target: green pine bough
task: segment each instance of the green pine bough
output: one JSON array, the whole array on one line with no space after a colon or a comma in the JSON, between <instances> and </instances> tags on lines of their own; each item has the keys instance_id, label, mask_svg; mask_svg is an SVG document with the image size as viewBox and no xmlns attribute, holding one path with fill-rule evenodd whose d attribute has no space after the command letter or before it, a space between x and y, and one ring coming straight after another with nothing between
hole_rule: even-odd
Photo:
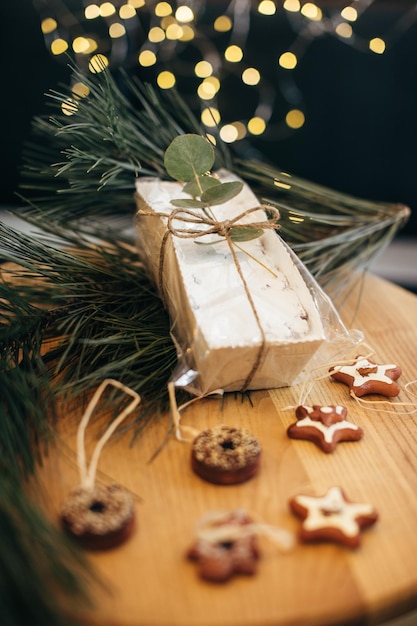
<instances>
[{"instance_id":1,"label":"green pine bough","mask_svg":"<svg viewBox=\"0 0 417 626\"><path fill-rule=\"evenodd\" d=\"M204 135L203 129L179 95L173 91L161 92L121 74L116 78L108 71L86 76L73 67L73 79L88 86L88 96L76 99L69 88L49 93L51 116L34 119L32 139L25 148L21 177L22 206L17 213L36 233L28 235L0 223L1 278L0 283L0 461L2 468L0 497L0 610L3 626L60 626L67 622L55 597L85 599L86 584L95 578L84 558L42 514L27 489L46 446L54 444L54 402L93 391L106 377L118 378L143 396L142 409L132 427L132 440L141 433L149 421L168 406L166 384L176 363L176 352L169 334L169 320L139 261L132 235L125 225L133 222L135 177L144 176L184 178L184 172L173 172L167 149L177 137ZM360 200L288 174L269 164L238 158L217 137L205 164L198 153L199 172L184 181L192 202L201 202L207 207L238 191L220 185L202 170L226 168L240 176L256 193L260 202L277 208L280 214L280 233L335 301L342 302L355 280L407 219L409 212L405 206ZM64 115L62 105L74 114Z\"/></svg>"}]
</instances>

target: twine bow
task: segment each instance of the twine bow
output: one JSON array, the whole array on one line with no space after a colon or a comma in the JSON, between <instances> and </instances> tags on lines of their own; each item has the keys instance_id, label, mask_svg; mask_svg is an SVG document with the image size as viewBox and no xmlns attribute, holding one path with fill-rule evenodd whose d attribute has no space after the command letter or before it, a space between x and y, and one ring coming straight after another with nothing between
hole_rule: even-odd
<instances>
[{"instance_id":1,"label":"twine bow","mask_svg":"<svg viewBox=\"0 0 417 626\"><path fill-rule=\"evenodd\" d=\"M251 222L241 222L244 218L252 213L257 212L262 208L266 208L266 206L262 206L249 209L228 220L219 221L214 217L205 212L182 208L175 209L169 214L168 218L167 227L172 235L183 238L197 238L212 234L216 234L226 239L231 236L232 229L238 226L241 229L277 229L280 215L279 211L274 207L267 207L271 214L271 218L266 220ZM207 228L202 228L182 227L178 228L173 225L176 219L188 224L194 224L198 226L204 226Z\"/></svg>"}]
</instances>

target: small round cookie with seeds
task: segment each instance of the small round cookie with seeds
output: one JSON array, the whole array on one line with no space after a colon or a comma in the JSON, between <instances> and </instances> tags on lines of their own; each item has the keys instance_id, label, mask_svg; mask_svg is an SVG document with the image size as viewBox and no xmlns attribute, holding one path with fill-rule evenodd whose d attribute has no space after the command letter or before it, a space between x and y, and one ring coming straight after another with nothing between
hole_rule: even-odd
<instances>
[{"instance_id":1,"label":"small round cookie with seeds","mask_svg":"<svg viewBox=\"0 0 417 626\"><path fill-rule=\"evenodd\" d=\"M92 550L103 550L115 547L126 541L133 531L135 520L133 497L126 489L116 484L106 486L80 487L71 492L64 505L61 512L61 523L66 532L78 541L82 547Z\"/></svg>"},{"instance_id":2,"label":"small round cookie with seeds","mask_svg":"<svg viewBox=\"0 0 417 626\"><path fill-rule=\"evenodd\" d=\"M203 430L195 439L192 444L191 459L192 468L196 474L205 480L212 483L226 485L242 483L253 477L259 469L261 453L261 447L257 439L245 429L234 426L219 425Z\"/></svg>"}]
</instances>

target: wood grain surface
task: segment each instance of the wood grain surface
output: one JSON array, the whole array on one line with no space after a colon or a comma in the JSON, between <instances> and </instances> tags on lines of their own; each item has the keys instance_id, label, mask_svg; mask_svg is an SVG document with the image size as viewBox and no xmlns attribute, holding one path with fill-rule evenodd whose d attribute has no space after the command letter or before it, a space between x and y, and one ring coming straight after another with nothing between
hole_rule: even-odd
<instances>
[{"instance_id":1,"label":"wood grain surface","mask_svg":"<svg viewBox=\"0 0 417 626\"><path fill-rule=\"evenodd\" d=\"M188 408L183 415L183 423L199 429L221 423L245 426L262 444L262 462L259 474L249 482L235 486L215 486L201 480L190 470L190 444L171 438L153 462L148 462L166 435L167 419L153 422L132 446L129 432L114 435L103 451L99 465L98 482L118 482L136 494L137 529L127 543L108 552L90 553L88 558L106 586L93 591L93 608L88 611L75 606L70 609L74 622L108 626L323 626L347 624L377 624L417 606L417 412L396 406L397 402L417 402L405 392L405 383L417 379L417 296L380 279L367 275L359 306L356 292L340 311L346 323L363 331L378 363L398 363L402 368L401 395L388 403L364 408L349 397L347 386L326 379L315 384L307 400L311 404L344 404L348 409L348 419L362 427L366 435L360 442L340 443L333 454L324 454L311 442L288 439L285 429L295 420L294 412L285 408L297 404L300 390L296 387L251 393L252 404L228 394L223 402L216 398L205 399ZM284 554L270 540L260 537L261 558L256 576L238 576L226 584L211 584L198 579L195 565L184 557L192 541L196 522L210 510L244 508L258 520L298 533L299 521L289 512L288 499L299 492L320 496L332 485L341 485L352 500L371 503L381 515L377 525L363 532L361 547L354 551L335 545L304 545L297 542L292 550ZM74 438L81 411L62 408L58 439L40 469L41 489L37 497L42 500L49 516L56 521L66 496L78 483ZM89 430L89 450L96 440L98 423Z\"/></svg>"}]
</instances>

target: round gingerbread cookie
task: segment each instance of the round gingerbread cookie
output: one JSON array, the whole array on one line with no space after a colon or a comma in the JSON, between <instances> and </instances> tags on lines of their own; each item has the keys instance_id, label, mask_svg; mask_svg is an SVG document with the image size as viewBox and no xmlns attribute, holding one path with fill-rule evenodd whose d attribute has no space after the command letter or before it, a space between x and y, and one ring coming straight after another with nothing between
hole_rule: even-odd
<instances>
[{"instance_id":1,"label":"round gingerbread cookie","mask_svg":"<svg viewBox=\"0 0 417 626\"><path fill-rule=\"evenodd\" d=\"M79 487L70 494L61 511L61 523L66 532L73 537L85 548L93 550L102 550L112 548L124 542L132 533L135 521L133 498L127 490L116 484L104 486L96 486L89 488Z\"/></svg>"},{"instance_id":2,"label":"round gingerbread cookie","mask_svg":"<svg viewBox=\"0 0 417 626\"><path fill-rule=\"evenodd\" d=\"M191 458L192 467L195 473L208 482L226 485L241 483L246 481L255 475L259 468L261 453L261 447L257 439L244 428L222 425L204 430L196 437L192 445Z\"/></svg>"}]
</instances>

